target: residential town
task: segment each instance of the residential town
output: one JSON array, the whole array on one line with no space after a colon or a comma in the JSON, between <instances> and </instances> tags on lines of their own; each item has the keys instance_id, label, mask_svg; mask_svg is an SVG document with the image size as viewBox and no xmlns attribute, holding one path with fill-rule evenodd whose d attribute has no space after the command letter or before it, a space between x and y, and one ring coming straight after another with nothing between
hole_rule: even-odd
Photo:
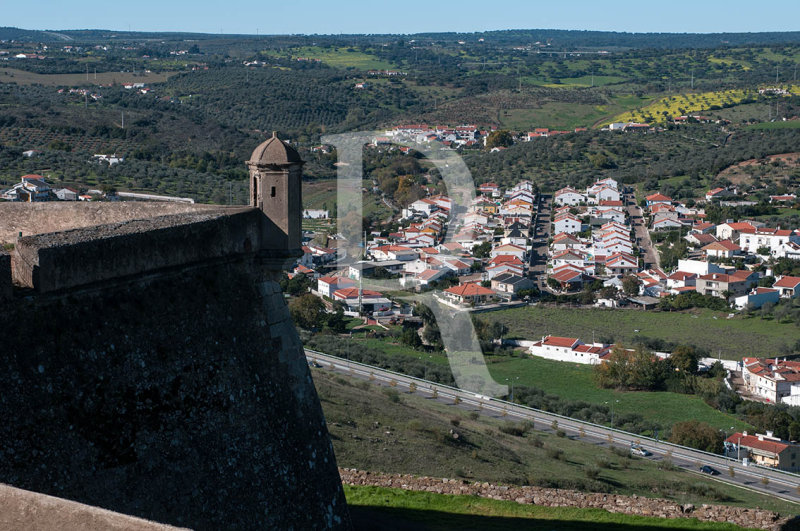
<instances>
[{"instance_id":1,"label":"residential town","mask_svg":"<svg viewBox=\"0 0 800 531\"><path fill-rule=\"evenodd\" d=\"M755 219L729 220L716 224L706 221L705 205L737 199L737 190L714 188L690 205L657 192L638 198L636 191L611 178L602 178L583 189L568 186L544 195L531 180L522 180L507 189L491 181L478 184L473 201L461 208L445 194L434 192L403 207L397 215L397 229L390 232L373 231L365 235L363 255L345 266L337 265L338 234L330 234L324 246L316 231L305 232L303 254L289 276L311 279L311 292L321 298L330 312L340 307L346 315L378 326L415 319L412 307L396 296L396 290L430 291L440 303L460 312L483 312L537 303L547 297L557 302L561 296L588 306L650 311L659 309L670 297L696 295L715 298L732 311L750 311L800 297L800 278L771 271L769 260L779 258L800 259L800 231L769 226ZM727 372L726 385L746 399L775 404L800 405L800 362L743 356L741 362L710 359L700 360L706 369L718 361ZM616 345L579 338L548 336L515 341L530 355L556 361L592 365L607 362ZM727 444L756 463L796 471L795 457L798 445L766 435L743 433L729 437ZM106 195L101 191L51 187L42 175L28 174L0 195L4 200L21 202L95 200ZM435 139L454 146L482 142L489 133L470 126L440 130L414 126L398 129L395 134L421 142ZM659 235L676 232L688 249L670 269L660 265ZM329 210L305 209L302 216L308 221L329 223ZM92 162L113 165L124 160L116 155L94 155ZM795 193L770 197L775 204L795 204ZM396 280L397 288L386 289L373 285L376 280ZM121 199L159 199L129 194ZM667 358L670 352L655 352L656 356Z\"/></svg>"}]
</instances>

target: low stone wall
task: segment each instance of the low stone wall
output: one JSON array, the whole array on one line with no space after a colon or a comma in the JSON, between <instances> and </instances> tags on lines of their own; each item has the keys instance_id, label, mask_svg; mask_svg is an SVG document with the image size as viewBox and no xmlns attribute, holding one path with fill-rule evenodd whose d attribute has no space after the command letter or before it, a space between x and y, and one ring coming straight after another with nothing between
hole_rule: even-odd
<instances>
[{"instance_id":1,"label":"low stone wall","mask_svg":"<svg viewBox=\"0 0 800 531\"><path fill-rule=\"evenodd\" d=\"M13 275L15 284L36 289L40 293L71 288L177 266L185 265L255 251L260 241L260 212L245 208L236 210L208 211L165 216L20 238L15 245Z\"/></svg>"},{"instance_id":2,"label":"low stone wall","mask_svg":"<svg viewBox=\"0 0 800 531\"><path fill-rule=\"evenodd\" d=\"M76 502L24 490L0 484L0 529L20 531L178 531L184 529L166 525L82 504Z\"/></svg>"},{"instance_id":3,"label":"low stone wall","mask_svg":"<svg viewBox=\"0 0 800 531\"><path fill-rule=\"evenodd\" d=\"M513 487L461 480L374 473L352 469L339 468L343 484L361 486L374 486L453 495L469 495L492 499L550 507L599 508L610 512L662 518L696 518L703 521L727 522L744 527L779 531L784 529L791 519L770 511L719 505L681 505L666 499L596 493L588 493L571 490L545 488L530 486Z\"/></svg>"},{"instance_id":4,"label":"low stone wall","mask_svg":"<svg viewBox=\"0 0 800 531\"><path fill-rule=\"evenodd\" d=\"M11 259L10 255L1 249L0 250L0 300L9 299L12 295Z\"/></svg>"}]
</instances>

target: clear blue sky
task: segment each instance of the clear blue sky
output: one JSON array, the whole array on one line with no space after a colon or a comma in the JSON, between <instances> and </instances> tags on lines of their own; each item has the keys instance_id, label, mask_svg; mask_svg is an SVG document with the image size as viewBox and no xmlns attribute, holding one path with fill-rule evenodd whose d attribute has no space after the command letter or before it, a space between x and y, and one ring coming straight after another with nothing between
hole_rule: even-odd
<instances>
[{"instance_id":1,"label":"clear blue sky","mask_svg":"<svg viewBox=\"0 0 800 531\"><path fill-rule=\"evenodd\" d=\"M146 31L176 31L266 34L408 33L442 31L474 31L536 28L652 32L748 32L800 30L800 0L773 0L768 2L703 0L636 1L624 0L514 0L501 2L490 0L408 0L401 2L350 0L229 0L225 2L211 2L180 0L85 0L77 3L64 0L41 0L33 3L9 0L0 0L0 26L13 26L28 29L104 29Z\"/></svg>"}]
</instances>

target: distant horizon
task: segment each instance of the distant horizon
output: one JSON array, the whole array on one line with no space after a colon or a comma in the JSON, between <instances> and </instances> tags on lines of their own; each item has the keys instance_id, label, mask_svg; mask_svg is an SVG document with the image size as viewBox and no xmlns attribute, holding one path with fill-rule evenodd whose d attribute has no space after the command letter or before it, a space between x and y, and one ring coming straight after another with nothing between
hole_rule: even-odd
<instances>
[{"instance_id":1,"label":"distant horizon","mask_svg":"<svg viewBox=\"0 0 800 531\"><path fill-rule=\"evenodd\" d=\"M716 35L749 34L800 33L800 29L792 30L733 31L698 32L694 31L637 31L578 29L574 28L512 28L469 31L432 31L381 33L376 32L368 33L238 33L225 33L182 30L145 30L97 27L53 28L33 28L13 26L0 26L0 28L7 28L25 31L36 31L48 33L94 31L125 33L191 34L204 35L261 37L278 36L301 36L305 37L322 36L328 37L333 36L409 36L431 34L451 34L455 35L468 34L478 34L521 31L554 31L627 34L632 35L702 35L707 36Z\"/></svg>"},{"instance_id":2,"label":"distant horizon","mask_svg":"<svg viewBox=\"0 0 800 531\"><path fill-rule=\"evenodd\" d=\"M306 0L300 8L283 2L268 3L254 0L229 0L224 9L210 8L185 0L169 2L142 0L134 4L110 4L96 0L87 0L79 10L56 0L42 0L34 10L19 3L4 6L2 26L41 31L74 31L92 29L112 31L190 33L236 35L401 35L425 33L477 33L525 28L576 31L595 31L644 34L651 33L692 34L799 32L800 2L784 0L775 0L763 9L755 9L751 3L741 0L698 2L687 0L674 0L668 5L643 7L639 1L620 0L610 5L587 0L574 0L570 4L530 3L505 7L494 6L483 0L463 0L455 5L413 0L384 7L362 0L343 0L337 4L320 0Z\"/></svg>"}]
</instances>

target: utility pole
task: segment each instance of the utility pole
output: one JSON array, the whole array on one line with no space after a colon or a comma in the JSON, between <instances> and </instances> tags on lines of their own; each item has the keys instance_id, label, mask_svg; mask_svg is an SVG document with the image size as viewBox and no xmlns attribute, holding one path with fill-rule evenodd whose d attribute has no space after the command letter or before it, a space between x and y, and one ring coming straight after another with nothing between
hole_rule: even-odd
<instances>
[{"instance_id":1,"label":"utility pole","mask_svg":"<svg viewBox=\"0 0 800 531\"><path fill-rule=\"evenodd\" d=\"M86 80L88 83L89 79L89 66L87 62L86 69Z\"/></svg>"},{"instance_id":2,"label":"utility pole","mask_svg":"<svg viewBox=\"0 0 800 531\"><path fill-rule=\"evenodd\" d=\"M125 126L124 121L124 111L121 111L121 127L123 130Z\"/></svg>"},{"instance_id":3,"label":"utility pole","mask_svg":"<svg viewBox=\"0 0 800 531\"><path fill-rule=\"evenodd\" d=\"M775 82L777 85L779 78L779 68L780 67L776 66L776 77Z\"/></svg>"}]
</instances>

